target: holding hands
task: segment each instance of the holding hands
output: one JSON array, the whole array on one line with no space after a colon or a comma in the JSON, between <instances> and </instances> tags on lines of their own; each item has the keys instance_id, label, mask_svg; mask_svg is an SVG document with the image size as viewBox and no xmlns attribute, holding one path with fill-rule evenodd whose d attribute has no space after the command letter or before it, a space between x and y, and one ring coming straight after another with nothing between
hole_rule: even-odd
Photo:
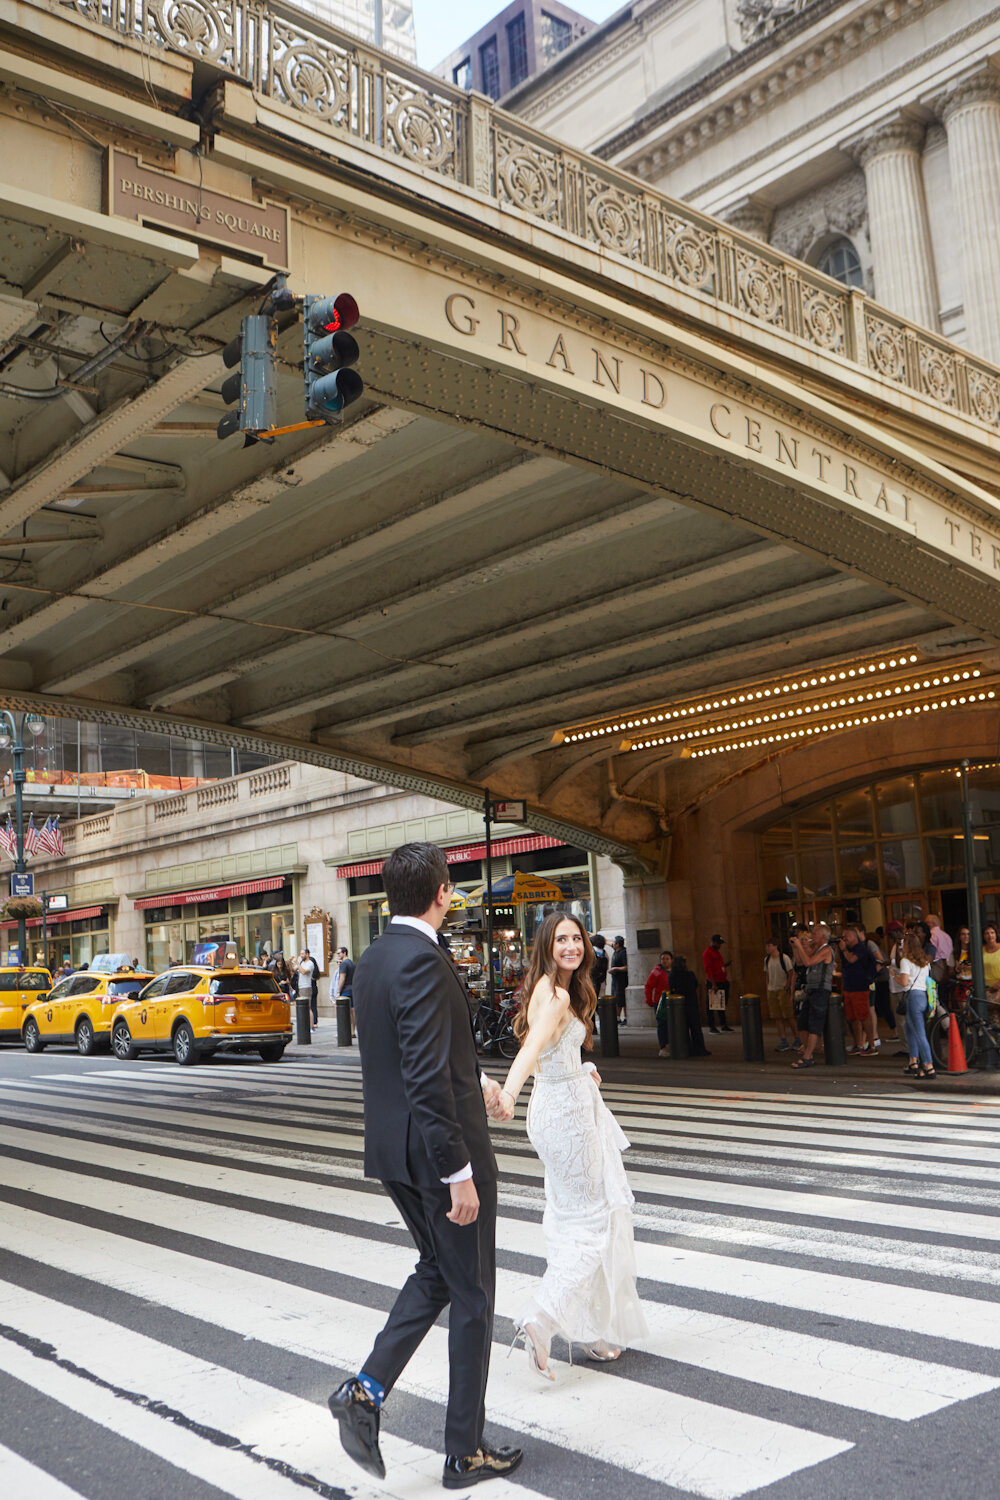
<instances>
[{"instance_id":1,"label":"holding hands","mask_svg":"<svg viewBox=\"0 0 1000 1500\"><path fill-rule=\"evenodd\" d=\"M514 1099L507 1091L503 1090L495 1080L489 1078L484 1074L481 1081L482 1089L487 1112L489 1118L500 1121L508 1121L514 1117Z\"/></svg>"}]
</instances>

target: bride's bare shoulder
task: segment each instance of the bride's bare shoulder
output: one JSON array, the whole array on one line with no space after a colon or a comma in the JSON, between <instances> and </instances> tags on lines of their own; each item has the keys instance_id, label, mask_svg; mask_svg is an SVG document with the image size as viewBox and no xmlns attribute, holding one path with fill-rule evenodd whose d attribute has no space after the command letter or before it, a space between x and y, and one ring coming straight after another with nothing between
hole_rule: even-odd
<instances>
[{"instance_id":1,"label":"bride's bare shoulder","mask_svg":"<svg viewBox=\"0 0 1000 1500\"><path fill-rule=\"evenodd\" d=\"M570 999L568 991L557 985L549 975L542 975L533 988L529 1001L529 1006L547 1007L559 1011L569 1005Z\"/></svg>"}]
</instances>

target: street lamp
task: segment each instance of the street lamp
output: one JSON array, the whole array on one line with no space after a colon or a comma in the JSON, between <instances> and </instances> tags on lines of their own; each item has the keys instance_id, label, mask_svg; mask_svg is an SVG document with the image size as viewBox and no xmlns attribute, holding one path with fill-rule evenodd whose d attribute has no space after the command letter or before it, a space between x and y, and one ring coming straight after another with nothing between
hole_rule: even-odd
<instances>
[{"instance_id":1,"label":"street lamp","mask_svg":"<svg viewBox=\"0 0 1000 1500\"><path fill-rule=\"evenodd\" d=\"M16 850L15 871L20 874L25 873L27 868L24 856L23 786L26 779L23 763L25 728L36 739L45 729L45 719L32 712L21 714L18 721L8 710L4 709L0 711L0 749L12 749L16 812ZM26 919L22 916L18 918L18 946L21 964L27 961Z\"/></svg>"}]
</instances>

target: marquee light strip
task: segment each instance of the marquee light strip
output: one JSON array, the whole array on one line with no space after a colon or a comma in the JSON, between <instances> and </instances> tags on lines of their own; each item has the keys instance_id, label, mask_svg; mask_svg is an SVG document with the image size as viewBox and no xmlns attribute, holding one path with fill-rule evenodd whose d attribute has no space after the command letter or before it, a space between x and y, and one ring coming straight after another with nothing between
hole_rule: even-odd
<instances>
[{"instance_id":1,"label":"marquee light strip","mask_svg":"<svg viewBox=\"0 0 1000 1500\"><path fill-rule=\"evenodd\" d=\"M908 648L884 659L868 657L836 665L819 674L806 673L786 682L773 682L716 698L646 712L612 722L575 726L565 732L563 743L576 743L648 727L653 724L668 723L726 709L784 697L789 694L848 684L886 672L912 667L919 660L916 652Z\"/></svg>"},{"instance_id":2,"label":"marquee light strip","mask_svg":"<svg viewBox=\"0 0 1000 1500\"><path fill-rule=\"evenodd\" d=\"M904 706L879 712L873 712L835 721L735 741L685 750L692 759L741 749L761 747L853 728L876 722L903 718L923 713L988 701L996 699L996 691L990 690Z\"/></svg>"},{"instance_id":3,"label":"marquee light strip","mask_svg":"<svg viewBox=\"0 0 1000 1500\"><path fill-rule=\"evenodd\" d=\"M665 745L685 743L694 739L711 737L778 723L805 716L831 712L873 702L880 702L904 695L941 687L955 686L981 677L980 669L974 668L906 682L889 687L811 702L804 705L722 723L717 722L701 728L684 729L672 734L634 741L629 748L633 751L649 749Z\"/></svg>"}]
</instances>

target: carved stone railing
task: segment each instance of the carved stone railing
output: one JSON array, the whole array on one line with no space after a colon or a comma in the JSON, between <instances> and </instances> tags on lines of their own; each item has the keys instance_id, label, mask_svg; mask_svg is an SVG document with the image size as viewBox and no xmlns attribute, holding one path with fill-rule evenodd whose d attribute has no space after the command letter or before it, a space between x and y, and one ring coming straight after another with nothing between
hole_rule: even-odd
<instances>
[{"instance_id":1,"label":"carved stone railing","mask_svg":"<svg viewBox=\"0 0 1000 1500\"><path fill-rule=\"evenodd\" d=\"M239 800L239 784L235 781L227 780L207 785L196 790L196 806L198 811L221 805L227 804Z\"/></svg>"},{"instance_id":2,"label":"carved stone railing","mask_svg":"<svg viewBox=\"0 0 1000 1500\"><path fill-rule=\"evenodd\" d=\"M266 768L251 774L248 781L249 794L251 798L287 789L291 786L291 767L286 764Z\"/></svg>"},{"instance_id":3,"label":"carved stone railing","mask_svg":"<svg viewBox=\"0 0 1000 1500\"><path fill-rule=\"evenodd\" d=\"M503 209L552 226L601 252L642 268L721 312L767 328L821 354L835 356L900 389L997 431L1000 427L1000 370L873 303L867 297L610 167L600 159L564 146L490 103L378 51L279 0L49 0L117 33L183 54L246 82L258 95L298 114L332 138L360 142L429 175L459 183Z\"/></svg>"},{"instance_id":4,"label":"carved stone railing","mask_svg":"<svg viewBox=\"0 0 1000 1500\"><path fill-rule=\"evenodd\" d=\"M154 821L159 821L185 813L188 808L188 797L186 793L179 796L156 800L153 806Z\"/></svg>"}]
</instances>

